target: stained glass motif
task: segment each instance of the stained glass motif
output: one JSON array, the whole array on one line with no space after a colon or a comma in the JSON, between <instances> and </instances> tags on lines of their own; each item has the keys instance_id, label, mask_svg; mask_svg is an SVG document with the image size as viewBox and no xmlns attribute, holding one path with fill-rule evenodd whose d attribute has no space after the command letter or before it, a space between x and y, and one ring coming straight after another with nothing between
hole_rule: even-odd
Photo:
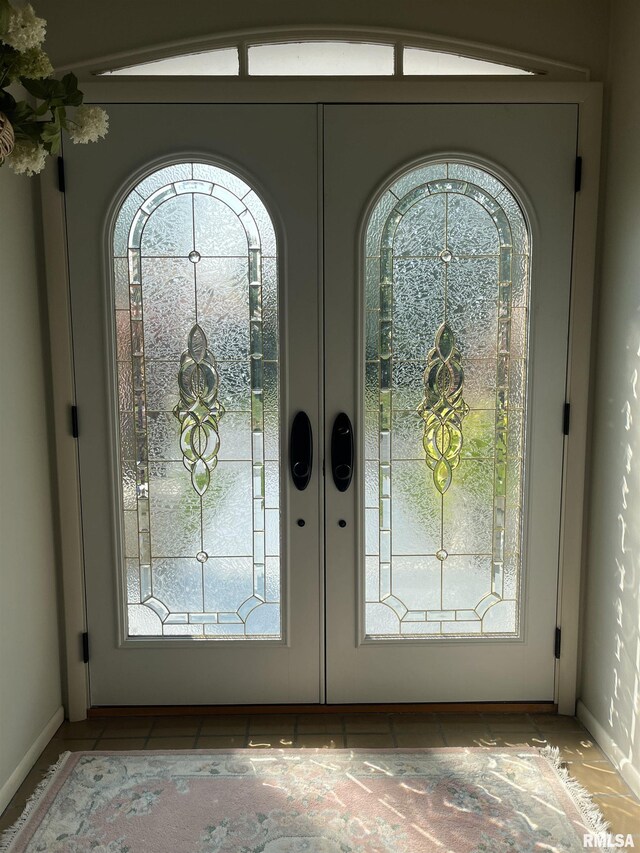
<instances>
[{"instance_id":1,"label":"stained glass motif","mask_svg":"<svg viewBox=\"0 0 640 853\"><path fill-rule=\"evenodd\" d=\"M365 633L368 639L504 637L520 637L523 476L529 282L529 230L520 206L504 183L486 170L460 162L438 160L404 172L378 199L366 227L364 400L365 406Z\"/></svg>"},{"instance_id":2,"label":"stained glass motif","mask_svg":"<svg viewBox=\"0 0 640 853\"><path fill-rule=\"evenodd\" d=\"M453 469L458 466L463 443L462 420L469 410L462 396L464 376L460 352L456 346L454 335L448 323L444 322L437 332L434 348L429 352L424 373L424 398L417 410L424 421L423 445L426 455L426 462L433 471L434 484L440 493L444 494L451 484ZM442 260L451 260L450 252L446 252Z\"/></svg>"},{"instance_id":3,"label":"stained glass motif","mask_svg":"<svg viewBox=\"0 0 640 853\"><path fill-rule=\"evenodd\" d=\"M154 171L131 191L120 207L113 234L114 291L123 541L123 587L126 591L128 635L212 639L281 639L279 467L279 391L276 239L271 219L259 196L242 179L223 168L201 163L183 162Z\"/></svg>"},{"instance_id":4,"label":"stained glass motif","mask_svg":"<svg viewBox=\"0 0 640 853\"><path fill-rule=\"evenodd\" d=\"M197 322L190 331L187 350L182 354L178 376L180 400L173 411L180 424L180 447L185 468L190 472L192 485L199 495L203 495L209 486L211 473L217 464L220 445L219 432L219 421L225 411L224 406L217 400L219 379L214 358L208 349L206 336Z\"/></svg>"}]
</instances>

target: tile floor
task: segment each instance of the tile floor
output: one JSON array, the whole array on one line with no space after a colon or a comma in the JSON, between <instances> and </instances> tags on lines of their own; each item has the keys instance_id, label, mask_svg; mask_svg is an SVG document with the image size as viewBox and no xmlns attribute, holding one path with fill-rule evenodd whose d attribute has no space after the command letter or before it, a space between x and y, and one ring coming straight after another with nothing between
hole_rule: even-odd
<instances>
[{"instance_id":1,"label":"tile floor","mask_svg":"<svg viewBox=\"0 0 640 853\"><path fill-rule=\"evenodd\" d=\"M611 833L633 834L636 848L640 847L640 803L578 720L571 717L531 714L371 714L339 715L326 714L233 716L137 717L99 718L77 723L64 723L43 752L0 819L0 831L11 825L20 815L26 801L46 770L63 751L103 749L222 749L248 747L256 749L310 747L315 748L365 747L520 746L558 746L571 774L590 790L611 826Z\"/></svg>"}]
</instances>

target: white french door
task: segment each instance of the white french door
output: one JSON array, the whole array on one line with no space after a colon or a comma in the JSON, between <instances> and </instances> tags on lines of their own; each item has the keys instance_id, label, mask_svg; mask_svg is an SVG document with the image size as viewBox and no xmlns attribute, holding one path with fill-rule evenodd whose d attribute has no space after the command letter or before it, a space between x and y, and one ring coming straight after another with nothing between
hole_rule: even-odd
<instances>
[{"instance_id":1,"label":"white french door","mask_svg":"<svg viewBox=\"0 0 640 853\"><path fill-rule=\"evenodd\" d=\"M317 109L312 106L111 106L110 140L103 146L70 146L66 153L68 227L83 518L91 704L95 705L305 702L320 701L320 584L321 580L320 483L317 467L306 490L293 492L286 470L290 414L305 410L315 436L319 431L317 220Z\"/></svg>"},{"instance_id":2,"label":"white french door","mask_svg":"<svg viewBox=\"0 0 640 853\"><path fill-rule=\"evenodd\" d=\"M576 106L412 105L246 105L171 106L143 105L110 105L112 131L104 145L65 149L68 223L92 705L311 702L552 700L565 383L577 111ZM324 359L320 359L320 305L324 306Z\"/></svg>"},{"instance_id":3,"label":"white french door","mask_svg":"<svg viewBox=\"0 0 640 853\"><path fill-rule=\"evenodd\" d=\"M344 493L327 484L327 694L329 702L514 701L553 700L563 432L577 122L577 109L570 105L333 106L325 108L325 244L326 424L342 411L355 423L356 459L354 482Z\"/></svg>"}]
</instances>

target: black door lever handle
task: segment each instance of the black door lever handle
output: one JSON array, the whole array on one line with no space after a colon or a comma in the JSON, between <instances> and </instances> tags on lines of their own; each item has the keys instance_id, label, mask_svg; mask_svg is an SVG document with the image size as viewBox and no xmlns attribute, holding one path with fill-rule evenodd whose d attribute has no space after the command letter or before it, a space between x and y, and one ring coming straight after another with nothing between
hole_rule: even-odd
<instances>
[{"instance_id":1,"label":"black door lever handle","mask_svg":"<svg viewBox=\"0 0 640 853\"><path fill-rule=\"evenodd\" d=\"M351 482L353 474L354 444L352 424L345 412L338 414L334 422L331 443L332 472L335 486L339 491L343 492L347 490Z\"/></svg>"},{"instance_id":2,"label":"black door lever handle","mask_svg":"<svg viewBox=\"0 0 640 853\"><path fill-rule=\"evenodd\" d=\"M312 429L308 415L301 411L296 414L292 424L290 439L290 466L291 474L294 484L298 490L304 490L308 485L312 474L313 448Z\"/></svg>"}]
</instances>

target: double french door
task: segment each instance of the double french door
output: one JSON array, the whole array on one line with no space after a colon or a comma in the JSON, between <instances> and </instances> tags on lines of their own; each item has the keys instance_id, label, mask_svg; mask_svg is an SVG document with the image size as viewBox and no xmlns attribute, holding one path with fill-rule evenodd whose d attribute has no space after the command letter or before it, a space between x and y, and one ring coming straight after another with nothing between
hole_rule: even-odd
<instances>
[{"instance_id":1,"label":"double french door","mask_svg":"<svg viewBox=\"0 0 640 853\"><path fill-rule=\"evenodd\" d=\"M77 401L92 704L391 702L552 699L565 384L577 111L572 105L112 105L110 137L103 145L66 150L68 238ZM314 452L291 472L290 428L298 411L307 415Z\"/></svg>"}]
</instances>

